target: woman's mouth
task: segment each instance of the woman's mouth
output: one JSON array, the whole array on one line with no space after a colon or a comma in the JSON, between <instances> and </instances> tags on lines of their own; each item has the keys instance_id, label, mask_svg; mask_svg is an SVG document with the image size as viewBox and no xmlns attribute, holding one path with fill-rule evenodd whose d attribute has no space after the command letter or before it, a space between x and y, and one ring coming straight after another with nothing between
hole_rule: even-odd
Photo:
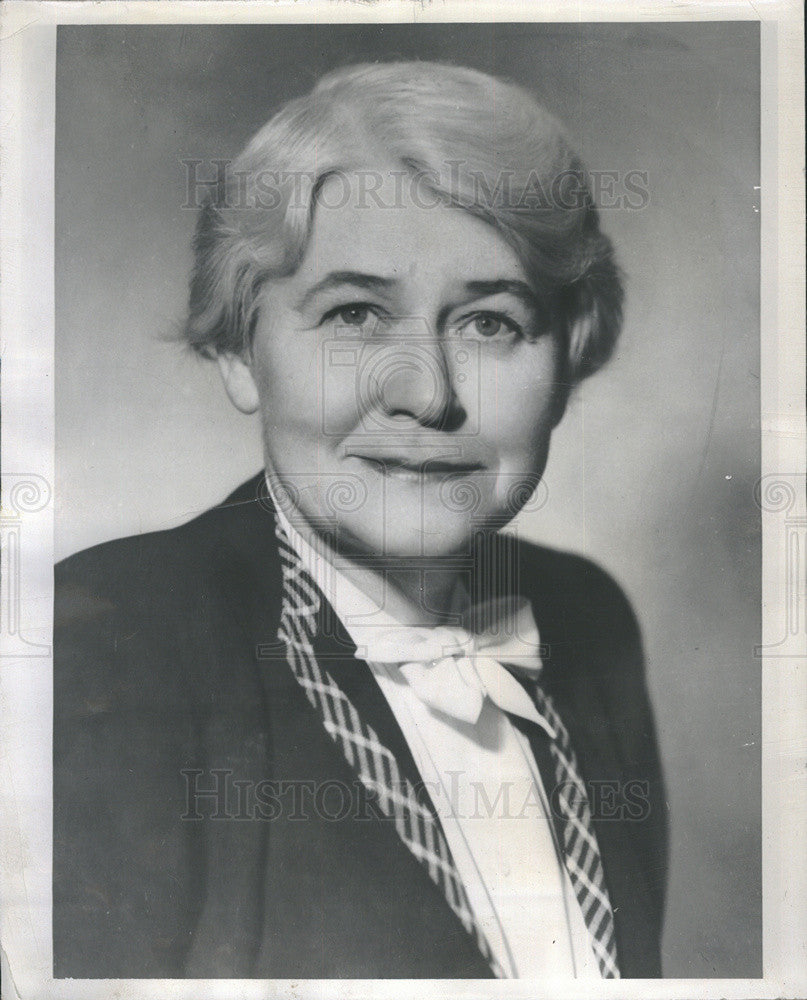
<instances>
[{"instance_id":1,"label":"woman's mouth","mask_svg":"<svg viewBox=\"0 0 807 1000\"><path fill-rule=\"evenodd\" d=\"M451 461L445 459L401 456L375 456L355 455L359 460L377 473L387 478L405 482L420 482L430 480L442 481L453 476L466 476L478 471L482 468L481 464Z\"/></svg>"}]
</instances>

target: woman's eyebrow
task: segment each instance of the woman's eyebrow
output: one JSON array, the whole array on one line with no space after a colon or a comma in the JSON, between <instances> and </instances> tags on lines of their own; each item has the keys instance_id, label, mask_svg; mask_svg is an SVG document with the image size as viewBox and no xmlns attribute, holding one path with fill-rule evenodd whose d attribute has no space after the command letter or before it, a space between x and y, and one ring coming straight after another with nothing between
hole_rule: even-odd
<instances>
[{"instance_id":1,"label":"woman's eyebrow","mask_svg":"<svg viewBox=\"0 0 807 1000\"><path fill-rule=\"evenodd\" d=\"M314 297L335 287L348 286L373 291L387 291L398 283L396 279L361 272L345 270L329 272L328 274L305 291L296 304L296 309L301 312Z\"/></svg>"},{"instance_id":2,"label":"woman's eyebrow","mask_svg":"<svg viewBox=\"0 0 807 1000\"><path fill-rule=\"evenodd\" d=\"M526 305L534 306L536 302L536 296L534 291L526 282L516 279L496 279L494 280L475 280L466 282L464 287L468 294L474 297L484 297L504 293L508 293L524 301Z\"/></svg>"}]
</instances>

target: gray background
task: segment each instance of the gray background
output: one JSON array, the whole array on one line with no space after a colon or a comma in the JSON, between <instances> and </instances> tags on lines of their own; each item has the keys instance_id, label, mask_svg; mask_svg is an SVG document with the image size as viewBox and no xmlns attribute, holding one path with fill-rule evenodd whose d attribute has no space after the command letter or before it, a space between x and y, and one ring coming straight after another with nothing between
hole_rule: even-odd
<instances>
[{"instance_id":1,"label":"gray background","mask_svg":"<svg viewBox=\"0 0 807 1000\"><path fill-rule=\"evenodd\" d=\"M555 437L546 477L547 503L520 520L524 535L591 556L621 581L642 624L668 786L672 841L670 893L663 952L666 977L761 976L760 778L760 668L753 651L760 640L760 533L753 491L759 466L758 25L747 23L552 25L59 27L56 138L56 281L57 555L62 556L104 539L179 523L207 507L261 466L257 423L237 414L223 396L215 370L165 339L183 320L194 213L186 209L184 159L230 158L283 100L300 92L334 64L399 56L448 60L479 67L526 84L565 122L591 168L648 171L650 199L645 209L604 211L604 226L615 241L628 279L627 321L619 349L610 366L580 389Z\"/></svg>"}]
</instances>

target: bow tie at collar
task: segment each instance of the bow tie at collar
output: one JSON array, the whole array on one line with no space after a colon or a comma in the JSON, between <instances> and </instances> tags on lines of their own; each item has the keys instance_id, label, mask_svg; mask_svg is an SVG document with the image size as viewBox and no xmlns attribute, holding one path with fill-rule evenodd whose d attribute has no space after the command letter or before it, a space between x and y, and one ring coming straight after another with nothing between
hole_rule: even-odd
<instances>
[{"instance_id":1,"label":"bow tie at collar","mask_svg":"<svg viewBox=\"0 0 807 1000\"><path fill-rule=\"evenodd\" d=\"M537 710L531 697L504 664L509 664L536 680L543 668L539 653L539 635L530 604L522 599L514 610L505 600L473 608L470 619L492 622L484 631L475 634L463 628L451 626L424 627L418 626L363 626L350 630L358 648L356 655L371 663L397 665L401 675L413 691L429 708L470 724L476 723L487 697L505 712L518 715L541 726L554 739L555 731Z\"/></svg>"}]
</instances>

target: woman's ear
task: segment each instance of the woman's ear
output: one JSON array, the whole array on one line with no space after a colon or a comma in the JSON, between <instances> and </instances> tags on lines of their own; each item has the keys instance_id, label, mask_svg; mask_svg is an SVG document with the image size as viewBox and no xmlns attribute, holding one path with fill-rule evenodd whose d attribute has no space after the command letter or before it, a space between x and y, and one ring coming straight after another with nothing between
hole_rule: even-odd
<instances>
[{"instance_id":1,"label":"woman's ear","mask_svg":"<svg viewBox=\"0 0 807 1000\"><path fill-rule=\"evenodd\" d=\"M242 355L233 353L218 353L217 360L221 376L227 393L231 401L240 412L250 415L259 409L259 393L249 363Z\"/></svg>"}]
</instances>

